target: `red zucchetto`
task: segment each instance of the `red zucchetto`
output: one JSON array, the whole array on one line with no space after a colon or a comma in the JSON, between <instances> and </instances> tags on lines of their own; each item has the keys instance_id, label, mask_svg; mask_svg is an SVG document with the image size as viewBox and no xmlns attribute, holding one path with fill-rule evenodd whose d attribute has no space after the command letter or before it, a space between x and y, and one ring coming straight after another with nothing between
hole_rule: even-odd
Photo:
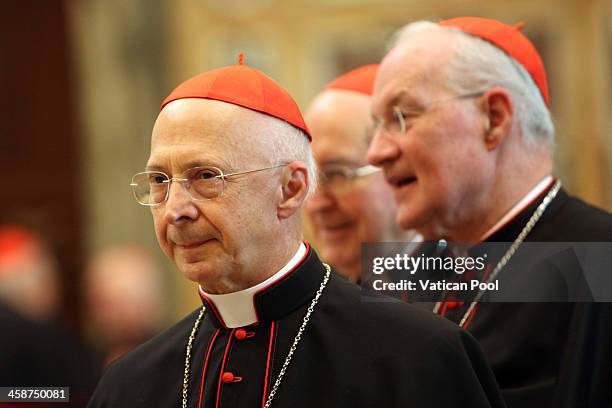
<instances>
[{"instance_id":1,"label":"red zucchetto","mask_svg":"<svg viewBox=\"0 0 612 408\"><path fill-rule=\"evenodd\" d=\"M238 65L224 67L205 72L183 82L168 95L162 103L161 109L174 100L189 98L199 98L217 100L237 105L278 118L304 131L307 136L311 141L310 132L295 101L280 85L260 71L242 64L244 56L240 55Z\"/></svg>"},{"instance_id":2,"label":"red zucchetto","mask_svg":"<svg viewBox=\"0 0 612 408\"><path fill-rule=\"evenodd\" d=\"M38 251L41 245L39 238L31 232L18 226L7 225L0 227L0 277L15 272L11 266L32 256L33 251Z\"/></svg>"},{"instance_id":3,"label":"red zucchetto","mask_svg":"<svg viewBox=\"0 0 612 408\"><path fill-rule=\"evenodd\" d=\"M332 81L326 85L325 89L335 89L352 91L368 95L372 95L374 83L378 69L378 64L370 64L350 71Z\"/></svg>"},{"instance_id":4,"label":"red zucchetto","mask_svg":"<svg viewBox=\"0 0 612 408\"><path fill-rule=\"evenodd\" d=\"M541 57L531 42L521 31L525 24L521 23L514 26L508 25L497 20L474 17L460 17L438 22L440 26L457 28L464 32L481 38L491 43L509 55L522 65L530 75L539 89L542 96L546 104L550 105L546 72Z\"/></svg>"}]
</instances>

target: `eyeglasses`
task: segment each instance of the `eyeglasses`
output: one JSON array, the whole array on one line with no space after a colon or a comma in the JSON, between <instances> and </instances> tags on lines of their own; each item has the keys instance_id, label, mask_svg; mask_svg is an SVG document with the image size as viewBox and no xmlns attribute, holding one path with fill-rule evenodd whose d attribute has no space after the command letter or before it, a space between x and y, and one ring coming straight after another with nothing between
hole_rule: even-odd
<instances>
[{"instance_id":1,"label":"eyeglasses","mask_svg":"<svg viewBox=\"0 0 612 408\"><path fill-rule=\"evenodd\" d=\"M170 177L166 173L158 171L147 171L138 173L133 176L130 185L132 187L135 198L139 204L147 206L154 206L162 203L166 201L169 195L169 191L172 181L176 181L185 184L187 191L192 199L198 201L212 199L223 194L226 180L231 177L287 166L287 163L268 167L226 174L220 169L216 167L208 166L193 167L185 171L182 178L176 177Z\"/></svg>"},{"instance_id":2,"label":"eyeglasses","mask_svg":"<svg viewBox=\"0 0 612 408\"><path fill-rule=\"evenodd\" d=\"M367 165L357 168L353 168L347 165L339 164L330 164L321 168L319 172L319 185L338 194L343 194L349 191L353 188L353 183L356 179L370 175L380 171L382 169L371 165Z\"/></svg>"},{"instance_id":3,"label":"eyeglasses","mask_svg":"<svg viewBox=\"0 0 612 408\"><path fill-rule=\"evenodd\" d=\"M392 113L390 117L386 119L375 119L374 128L374 132L377 133L382 129L387 135L405 134L409 127L407 122L420 116L426 112L430 108L435 105L452 101L475 98L483 95L484 91L458 95L443 99L433 101L426 103L422 109L418 110L409 110L403 109L396 105L392 107Z\"/></svg>"}]
</instances>

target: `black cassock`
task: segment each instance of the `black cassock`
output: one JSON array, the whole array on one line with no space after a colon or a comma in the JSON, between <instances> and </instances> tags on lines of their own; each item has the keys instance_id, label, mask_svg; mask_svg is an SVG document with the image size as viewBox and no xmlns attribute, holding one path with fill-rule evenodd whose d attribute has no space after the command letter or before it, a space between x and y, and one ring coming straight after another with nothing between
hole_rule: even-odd
<instances>
[{"instance_id":1,"label":"black cassock","mask_svg":"<svg viewBox=\"0 0 612 408\"><path fill-rule=\"evenodd\" d=\"M53 321L35 321L27 319L0 302L0 387L69 387L69 403L24 403L17 401L14 405L0 402L0 407L33 407L42 408L49 407L80 408L85 406L93 391L101 371L101 359L66 327L59 322Z\"/></svg>"},{"instance_id":2,"label":"black cassock","mask_svg":"<svg viewBox=\"0 0 612 408\"><path fill-rule=\"evenodd\" d=\"M488 303L484 302L479 304L467 328L480 343L491 365L508 406L512 408L558 407L565 408L597 408L612 407L612 303L577 302L542 302ZM612 242L612 215L570 196L561 188L527 238L525 242ZM564 278L580 275L580 265L571 251L564 251L540 264L541 268L528 271L515 268L510 271L503 270L498 277L526 290L550 290L548 296L557 297L560 288L564 290ZM506 225L486 241L490 242L513 242L543 199L548 189ZM444 310L444 316L459 323L470 302L465 302L462 306ZM612 264L608 269L612 275Z\"/></svg>"},{"instance_id":3,"label":"black cassock","mask_svg":"<svg viewBox=\"0 0 612 408\"><path fill-rule=\"evenodd\" d=\"M430 408L467 407L471 408L504 406L492 373L477 342L466 332L447 320L416 307L381 297L375 302L362 302L362 289L333 274L313 313L272 404L276 407L395 407ZM207 311L195 340L189 382L189 407L262 407L278 374L308 307L324 277L325 269L311 248L306 258L279 281L255 295L255 306L260 323L242 328L226 329L217 317L213 306L205 301ZM180 407L186 343L197 315L196 311L174 326L120 359L110 366L100 382L90 403L89 407Z\"/></svg>"}]
</instances>

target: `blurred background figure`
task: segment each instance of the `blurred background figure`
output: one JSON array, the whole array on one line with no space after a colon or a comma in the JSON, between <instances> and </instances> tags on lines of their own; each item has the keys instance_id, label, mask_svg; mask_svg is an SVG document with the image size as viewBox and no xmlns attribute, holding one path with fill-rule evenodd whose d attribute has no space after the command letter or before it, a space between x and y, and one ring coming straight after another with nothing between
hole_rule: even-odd
<instances>
[{"instance_id":1,"label":"blurred background figure","mask_svg":"<svg viewBox=\"0 0 612 408\"><path fill-rule=\"evenodd\" d=\"M85 295L88 314L87 330L92 341L105 355L105 364L109 363L150 338L162 328L166 303L166 294L164 290L162 272L152 255L137 245L122 245L108 248L98 253L88 265L85 278Z\"/></svg>"},{"instance_id":2,"label":"blurred background figure","mask_svg":"<svg viewBox=\"0 0 612 408\"><path fill-rule=\"evenodd\" d=\"M305 119L313 135L312 149L319 168L319 186L305 207L316 243L323 259L334 267L336 271L355 282L359 282L361 275L361 242L400 242L413 240L415 232L401 230L395 223L396 205L391 191L379 169L366 163L366 153L371 136L372 123L370 109L372 89L378 66L373 64L355 69L330 82L311 104L306 113Z\"/></svg>"},{"instance_id":3,"label":"blurred background figure","mask_svg":"<svg viewBox=\"0 0 612 408\"><path fill-rule=\"evenodd\" d=\"M69 387L70 399L69 407L84 407L100 374L101 366L95 353L82 342L78 335L67 327L60 317L61 289L56 261L40 236L22 226L8 225L0 227L0 325L2 332L0 339L0 386L45 387Z\"/></svg>"},{"instance_id":4,"label":"blurred background figure","mask_svg":"<svg viewBox=\"0 0 612 408\"><path fill-rule=\"evenodd\" d=\"M54 319L58 317L60 307L61 289L55 261L39 237L25 228L9 225L0 228L0 298L12 308L27 318L40 321Z\"/></svg>"}]
</instances>

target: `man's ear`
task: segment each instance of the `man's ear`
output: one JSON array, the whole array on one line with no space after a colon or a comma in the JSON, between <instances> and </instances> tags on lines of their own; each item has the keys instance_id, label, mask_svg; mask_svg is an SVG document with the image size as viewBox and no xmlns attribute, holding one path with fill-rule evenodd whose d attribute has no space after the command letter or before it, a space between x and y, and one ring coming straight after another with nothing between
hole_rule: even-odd
<instances>
[{"instance_id":1,"label":"man's ear","mask_svg":"<svg viewBox=\"0 0 612 408\"><path fill-rule=\"evenodd\" d=\"M485 123L484 124L483 140L486 146L487 150L493 150L497 148L508 134L511 128L513 120L513 104L511 96L508 90L502 87L496 86L485 92L481 98L481 108L484 114Z\"/></svg>"},{"instance_id":2,"label":"man's ear","mask_svg":"<svg viewBox=\"0 0 612 408\"><path fill-rule=\"evenodd\" d=\"M311 181L309 178L307 166L302 161L295 161L288 164L283 170L283 174L281 180L281 185L279 189L279 194L280 198L278 202L277 209L278 219L284 219L288 218L300 210L306 198Z\"/></svg>"}]
</instances>

